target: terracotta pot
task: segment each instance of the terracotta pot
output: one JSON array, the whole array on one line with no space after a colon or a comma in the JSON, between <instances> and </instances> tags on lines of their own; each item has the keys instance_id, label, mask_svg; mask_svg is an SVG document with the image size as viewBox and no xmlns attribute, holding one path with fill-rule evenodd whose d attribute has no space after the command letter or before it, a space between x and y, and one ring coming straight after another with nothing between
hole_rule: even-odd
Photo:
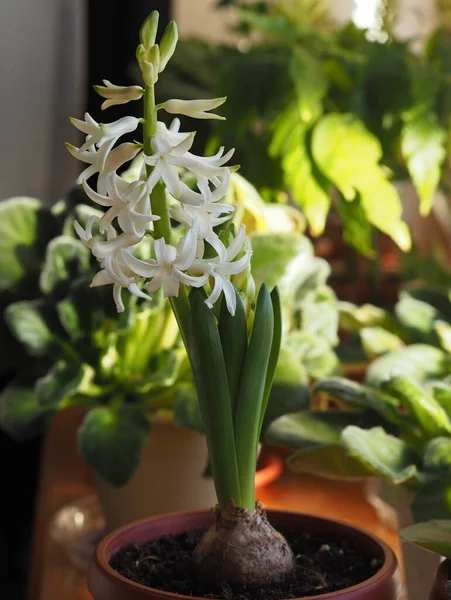
<instances>
[{"instance_id":1,"label":"terracotta pot","mask_svg":"<svg viewBox=\"0 0 451 600\"><path fill-rule=\"evenodd\" d=\"M132 543L141 543L168 534L172 535L199 528L212 526L213 516L210 510L172 515L165 515L134 523L112 533L99 544L91 561L88 574L88 589L95 600L196 600L196 598L164 592L135 583L121 576L109 566L109 560L120 548ZM319 600L399 600L401 596L401 583L399 571L394 553L387 545L374 537L354 527L333 521L302 514L276 511L268 511L268 516L272 524L279 529L287 529L303 532L339 535L352 540L360 546L362 552L380 557L383 561L383 566L374 576L359 585L337 592L315 596Z\"/></svg>"},{"instance_id":2,"label":"terracotta pot","mask_svg":"<svg viewBox=\"0 0 451 600\"><path fill-rule=\"evenodd\" d=\"M447 592L447 583L451 578L451 562L448 560L444 560L440 565L438 569L436 577L431 591L430 600L449 600L450 596Z\"/></svg>"},{"instance_id":3,"label":"terracotta pot","mask_svg":"<svg viewBox=\"0 0 451 600\"><path fill-rule=\"evenodd\" d=\"M106 522L108 532L135 521L161 514L182 512L209 508L216 504L216 495L212 479L203 476L208 456L205 436L194 430L177 426L169 421L153 422L149 441L144 450L139 467L129 482L123 487L115 487L96 477L97 493ZM276 456L270 455L263 451L256 476L257 491L278 478L283 468L281 460Z\"/></svg>"}]
</instances>

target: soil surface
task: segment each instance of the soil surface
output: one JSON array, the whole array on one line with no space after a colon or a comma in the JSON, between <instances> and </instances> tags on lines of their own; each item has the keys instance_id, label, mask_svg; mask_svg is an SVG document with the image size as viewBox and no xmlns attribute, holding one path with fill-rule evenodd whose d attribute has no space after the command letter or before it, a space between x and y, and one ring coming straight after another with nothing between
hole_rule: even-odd
<instances>
[{"instance_id":1,"label":"soil surface","mask_svg":"<svg viewBox=\"0 0 451 600\"><path fill-rule=\"evenodd\" d=\"M214 586L208 586L197 580L192 565L191 558L195 547L206 530L199 530L174 536L167 536L139 545L130 545L122 549L111 559L110 564L120 574L138 583L164 591L189 596L226 600L282 600L329 593L350 587L369 578L377 572L381 566L380 559L364 556L351 542L335 537L283 532L296 557L296 571L285 583L276 585L254 588L243 586L230 586L227 582Z\"/></svg>"}]
</instances>

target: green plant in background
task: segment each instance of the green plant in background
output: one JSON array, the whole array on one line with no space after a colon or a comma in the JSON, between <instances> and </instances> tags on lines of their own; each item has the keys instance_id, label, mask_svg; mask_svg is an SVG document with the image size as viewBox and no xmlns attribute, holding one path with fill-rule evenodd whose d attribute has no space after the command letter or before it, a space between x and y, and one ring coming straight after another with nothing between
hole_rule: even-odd
<instances>
[{"instance_id":1,"label":"green plant in background","mask_svg":"<svg viewBox=\"0 0 451 600\"><path fill-rule=\"evenodd\" d=\"M287 0L254 3L232 0L218 4L237 7L240 16L238 49L231 46L210 47L196 40L184 42L162 82L159 93L166 95L180 82L179 95L188 98L191 93L222 93L227 88L229 100L225 115L236 124L233 131L217 121L203 133L203 141L210 139L210 145L225 143L239 147L243 173L259 190L266 200L275 200L285 190L303 212L314 235L322 234L331 205L335 207L342 219L344 238L364 255L374 255L373 227L391 236L404 251L410 248L409 230L401 218L401 202L393 180L411 180L418 191L421 215L429 214L438 185L447 191L448 169L447 165L449 126L449 34L444 26L433 33L421 54L412 53L407 42L397 40L392 33L397 8L395 2L384 2L381 13L382 28L388 37L385 43L367 41L366 33L349 24L341 28L333 27L324 2L320 0ZM212 73L212 65L219 56L221 65ZM194 73L193 64L202 65Z\"/></svg>"},{"instance_id":2,"label":"green plant in background","mask_svg":"<svg viewBox=\"0 0 451 600\"><path fill-rule=\"evenodd\" d=\"M129 479L139 464L142 449L148 437L153 415L161 411L171 411L175 424L203 430L190 369L173 316L161 297L156 296L150 305L134 297L128 301L126 314L117 315L111 298L102 288L90 289L88 285L95 273L95 264L88 250L74 235L72 224L74 218L86 225L90 216L100 214L81 187L77 186L61 201L51 208L36 199L14 198L0 204L2 262L0 266L0 300L3 317L0 321L0 339L3 350L0 375L12 379L0 396L0 426L18 440L35 434L55 412L76 405L86 409L86 417L79 434L80 450L85 461L110 483L121 485ZM267 409L264 427L273 419L287 412L294 412L308 405L308 382L340 371L334 347L337 343L338 312L335 295L327 285L330 270L326 262L314 256L312 245L303 234L304 224L299 212L285 205L265 204L254 188L238 174L232 174L227 200L235 209L233 221L237 228L245 223L253 248L253 277L258 288L266 280L272 286L280 284L284 325L281 356ZM137 179L142 161L137 161L122 177L132 183ZM150 246L140 250L144 259L150 254Z\"/></svg>"},{"instance_id":3,"label":"green plant in background","mask_svg":"<svg viewBox=\"0 0 451 600\"><path fill-rule=\"evenodd\" d=\"M445 288L420 285L412 285L402 291L393 313L376 306L367 304L360 307L348 302L339 302L340 329L350 336L338 348L339 355L352 356L353 352L367 361L380 357L369 368L367 377L370 382L378 382L385 372L396 369L421 381L424 374L435 371L436 365L444 361L446 354L451 354L451 305L449 291ZM450 280L448 275L447 286Z\"/></svg>"},{"instance_id":4,"label":"green plant in background","mask_svg":"<svg viewBox=\"0 0 451 600\"><path fill-rule=\"evenodd\" d=\"M286 444L297 452L289 458L289 465L294 471L319 473L328 476L353 477L378 476L392 484L401 487L413 495L412 512L415 519L421 521L433 518L448 518L451 514L451 380L451 357L444 355L441 361L432 361L425 348L423 353L419 352L407 363L392 357L392 362L372 363L378 367L369 371L365 385L342 378L326 378L316 384L312 391L312 398L320 397L327 407L331 400L336 408L283 416L271 424L266 437L268 441ZM420 383L411 376L412 370L424 382ZM421 358L430 366L426 373ZM402 374L404 366L409 375Z\"/></svg>"}]
</instances>

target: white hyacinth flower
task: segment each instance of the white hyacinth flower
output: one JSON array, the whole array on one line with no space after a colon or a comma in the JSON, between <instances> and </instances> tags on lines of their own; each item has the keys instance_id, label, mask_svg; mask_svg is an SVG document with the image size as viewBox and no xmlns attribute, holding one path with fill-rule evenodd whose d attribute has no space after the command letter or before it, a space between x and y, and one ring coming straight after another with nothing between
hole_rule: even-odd
<instances>
[{"instance_id":1,"label":"white hyacinth flower","mask_svg":"<svg viewBox=\"0 0 451 600\"><path fill-rule=\"evenodd\" d=\"M85 229L76 221L74 221L74 228L81 241L90 249L92 253L97 259L102 260L106 259L117 250L135 246L142 239L142 235L136 235L128 233L121 233L118 237L115 231L111 226L108 230L107 240L103 241L97 240L92 233L92 229L95 222L99 220L95 215L89 219Z\"/></svg>"},{"instance_id":2,"label":"white hyacinth flower","mask_svg":"<svg viewBox=\"0 0 451 600\"><path fill-rule=\"evenodd\" d=\"M212 292L205 302L211 309L217 301L223 291L229 313L234 316L236 308L236 299L234 287L229 278L233 275L239 274L247 268L250 262L252 251L248 249L239 260L234 260L242 249L246 238L244 225L242 225L239 230L236 237L227 248L224 245L216 236L207 240L213 247L217 253L217 257L210 259L203 259L195 264L195 270L200 269L209 274L214 280L214 284Z\"/></svg>"},{"instance_id":3,"label":"white hyacinth flower","mask_svg":"<svg viewBox=\"0 0 451 600\"><path fill-rule=\"evenodd\" d=\"M101 110L105 110L111 106L124 104L130 101L135 101L141 98L144 93L144 89L140 86L136 85L132 86L118 86L113 84L109 81L105 79L103 80L104 86L96 85L94 87L95 91L102 97L107 99L101 104Z\"/></svg>"},{"instance_id":4,"label":"white hyacinth flower","mask_svg":"<svg viewBox=\"0 0 451 600\"><path fill-rule=\"evenodd\" d=\"M208 181L204 180L198 182L198 187L201 193L202 202L199 206L177 204L171 207L171 216L180 223L193 230L196 234L198 240L208 239L215 235L214 227L221 225L230 219L230 214L235 210L230 204L216 202L222 198L227 190L230 174L226 171L227 174L219 186L213 191L210 189ZM180 200L183 204L184 198L183 192Z\"/></svg>"},{"instance_id":5,"label":"white hyacinth flower","mask_svg":"<svg viewBox=\"0 0 451 600\"><path fill-rule=\"evenodd\" d=\"M131 293L144 299L150 300L151 298L140 289L136 283L136 275L128 268L123 259L124 253L130 252L126 248L130 246L132 247L142 238L136 237L132 237L122 234L118 236L114 228L110 226L107 231L107 241L101 242L94 239L92 235L92 228L97 219L95 216L89 219L85 231L78 222L74 221L74 227L81 240L90 248L101 264L102 269L95 275L91 283L90 287L95 287L113 284L113 296L118 312L124 312L124 305L122 301L121 293L123 288L128 289Z\"/></svg>"},{"instance_id":6,"label":"white hyacinth flower","mask_svg":"<svg viewBox=\"0 0 451 600\"><path fill-rule=\"evenodd\" d=\"M190 172L198 179L205 179L212 181L215 185L219 185L220 177L224 176L225 167L223 166L231 157L235 153L233 149L224 155L224 148L220 148L216 155L208 157L197 156L189 152L194 139L194 134L178 134L179 122L173 123L169 130L164 127L159 128L156 135L152 138L151 143L154 154L150 156L144 155L145 163L154 167L148 181L149 193L162 178L169 193L177 199L181 196L183 189L179 174L179 169L185 169ZM175 144L174 142L179 139L183 140Z\"/></svg>"},{"instance_id":7,"label":"white hyacinth flower","mask_svg":"<svg viewBox=\"0 0 451 600\"><path fill-rule=\"evenodd\" d=\"M226 101L226 97L212 99L188 100L172 99L167 101L160 106L166 110L169 114L180 114L199 119L210 119L225 120L225 117L212 113L208 112L222 105Z\"/></svg>"},{"instance_id":8,"label":"white hyacinth flower","mask_svg":"<svg viewBox=\"0 0 451 600\"><path fill-rule=\"evenodd\" d=\"M121 230L125 233L143 236L150 223L161 218L150 213L150 202L145 181L137 181L129 183L124 180L115 173L111 173L106 180L106 195L96 192L88 185L86 181L83 181L83 187L89 198L98 204L109 209L99 221L99 230L102 234L111 224L116 217ZM137 207L144 208L144 213L137 211Z\"/></svg>"},{"instance_id":9,"label":"white hyacinth flower","mask_svg":"<svg viewBox=\"0 0 451 600\"><path fill-rule=\"evenodd\" d=\"M105 184L108 175L121 167L122 165L131 160L139 153L142 148L140 144L126 142L120 145L112 150L109 154L105 163L102 168L99 152L94 149L83 150L72 145L66 142L66 147L71 154L77 159L90 165L77 177L77 184L81 183L97 173L101 173L97 184L99 193L106 194Z\"/></svg>"},{"instance_id":10,"label":"white hyacinth flower","mask_svg":"<svg viewBox=\"0 0 451 600\"><path fill-rule=\"evenodd\" d=\"M195 259L197 247L197 241L194 233L191 229L176 247L167 244L163 238L154 241L154 249L156 258L145 262L127 253L123 255L124 262L132 272L144 278L152 278L150 282L145 285L145 289L150 292L155 292L162 286L164 297L178 297L180 283L195 287L200 287L206 283L208 276L204 274L200 276L191 276L185 272L191 267Z\"/></svg>"},{"instance_id":11,"label":"white hyacinth flower","mask_svg":"<svg viewBox=\"0 0 451 600\"><path fill-rule=\"evenodd\" d=\"M95 145L99 150L99 158L101 170L103 170L105 163L109 153L116 142L122 135L133 132L137 129L140 120L134 117L129 116L123 117L111 123L104 124L98 123L86 112L84 121L74 118L70 119L72 124L78 129L87 135L86 142L79 148L82 152L89 149Z\"/></svg>"}]
</instances>

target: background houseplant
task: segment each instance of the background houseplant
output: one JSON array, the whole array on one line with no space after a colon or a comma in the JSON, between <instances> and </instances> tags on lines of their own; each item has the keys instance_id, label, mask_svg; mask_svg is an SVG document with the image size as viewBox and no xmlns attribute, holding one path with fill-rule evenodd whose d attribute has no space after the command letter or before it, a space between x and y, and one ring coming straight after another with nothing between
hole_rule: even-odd
<instances>
[{"instance_id":1,"label":"background houseplant","mask_svg":"<svg viewBox=\"0 0 451 600\"><path fill-rule=\"evenodd\" d=\"M397 2L381 3L381 29L378 39L367 40L368 35L351 24L338 28L333 25L324 2L307 0L250 3L232 0L218 4L237 7L240 20L237 30L238 46L210 46L199 40L185 40L161 82L162 99L176 90L184 99L202 93L223 93L226 88L229 98L226 115L238 125L231 132L221 122L209 124L198 141L199 145L223 143L239 146L243 174L258 188L266 199L273 201L286 191L305 214L313 235L322 234L331 205L342 221L344 238L366 257L387 254L370 274L364 270L366 293L347 288L347 296L365 300L378 288L380 302L389 303L394 299L387 278L393 278L393 248L387 251L385 239L375 229L392 236L405 251L409 246L409 235L401 220L401 197L405 198L404 215L423 254L430 250L425 227L433 227L437 245L447 248L447 237L439 227L420 219L415 194L405 193L405 182L413 182L419 195L421 216L429 213L438 185L446 194L448 174L447 146L449 107L448 54L449 34L444 16L420 53L412 51L410 42L398 40L394 34ZM335 279L353 277L357 260L341 247L341 232L333 228L334 216L330 215L326 235L334 246L332 251L321 241L317 247L333 261ZM382 286L377 288L377 281L390 262L391 266ZM202 64L202 69L193 69L192 64ZM400 188L392 184L404 181Z\"/></svg>"},{"instance_id":2,"label":"background houseplant","mask_svg":"<svg viewBox=\"0 0 451 600\"><path fill-rule=\"evenodd\" d=\"M446 600L450 597L451 591L449 576L449 560L451 556L451 543L450 526L451 524L449 520L435 520L412 525L401 532L402 539L410 543L415 544L447 559L440 566L437 573L430 596L430 600Z\"/></svg>"}]
</instances>

